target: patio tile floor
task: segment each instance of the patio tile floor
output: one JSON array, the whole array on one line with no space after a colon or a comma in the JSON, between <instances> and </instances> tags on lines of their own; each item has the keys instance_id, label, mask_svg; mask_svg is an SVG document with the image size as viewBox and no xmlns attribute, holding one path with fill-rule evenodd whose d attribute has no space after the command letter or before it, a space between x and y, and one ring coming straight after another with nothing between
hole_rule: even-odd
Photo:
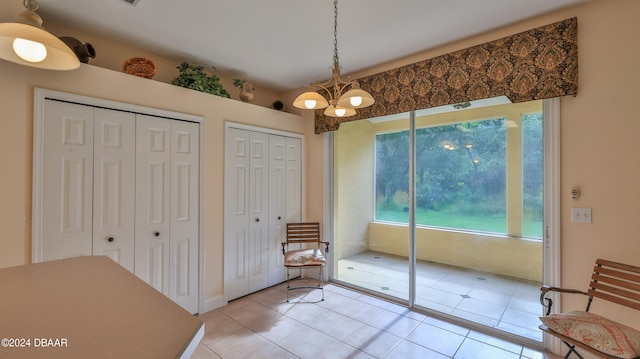
<instances>
[{"instance_id":1,"label":"patio tile floor","mask_svg":"<svg viewBox=\"0 0 640 359\"><path fill-rule=\"evenodd\" d=\"M514 278L496 274L419 260L416 267L416 305L458 317L536 341L542 341L542 334L538 327L542 310L538 301L541 283ZM340 281L402 299L408 299L408 258L370 251L366 251L350 257L339 260L334 276Z\"/></svg>"}]
</instances>

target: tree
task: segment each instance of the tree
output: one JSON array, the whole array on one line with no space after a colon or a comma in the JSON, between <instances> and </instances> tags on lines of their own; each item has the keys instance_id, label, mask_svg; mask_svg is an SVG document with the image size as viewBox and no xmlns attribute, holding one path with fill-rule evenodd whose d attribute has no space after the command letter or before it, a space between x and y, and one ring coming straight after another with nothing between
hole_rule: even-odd
<instances>
[{"instance_id":1,"label":"tree","mask_svg":"<svg viewBox=\"0 0 640 359\"><path fill-rule=\"evenodd\" d=\"M504 118L439 126L416 129L416 203L418 208L429 210L446 210L457 213L488 212L505 213L506 139L506 128ZM385 209L392 209L392 195L398 191L408 191L408 174L409 132L405 131L376 135L376 178L378 198L384 198Z\"/></svg>"},{"instance_id":2,"label":"tree","mask_svg":"<svg viewBox=\"0 0 640 359\"><path fill-rule=\"evenodd\" d=\"M377 198L383 198L386 209L387 208L393 207L392 200L394 194L398 191L408 191L409 155L409 131L401 131L391 133L376 135L376 184Z\"/></svg>"}]
</instances>

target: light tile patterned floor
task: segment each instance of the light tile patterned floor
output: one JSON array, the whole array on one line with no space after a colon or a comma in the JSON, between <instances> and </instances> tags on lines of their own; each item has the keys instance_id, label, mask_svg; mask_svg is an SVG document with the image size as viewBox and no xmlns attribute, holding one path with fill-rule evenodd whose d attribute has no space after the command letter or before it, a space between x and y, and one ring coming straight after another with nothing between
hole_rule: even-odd
<instances>
[{"instance_id":1,"label":"light tile patterned floor","mask_svg":"<svg viewBox=\"0 0 640 359\"><path fill-rule=\"evenodd\" d=\"M540 323L539 317L542 313L539 297L541 283L425 261L418 261L416 271L416 305L435 310L537 341L542 341L542 332L537 328ZM408 262L406 257L400 257L377 252L368 251L343 259L339 260L335 278L347 283L351 283L364 288L404 299L408 299Z\"/></svg>"},{"instance_id":2,"label":"light tile patterned floor","mask_svg":"<svg viewBox=\"0 0 640 359\"><path fill-rule=\"evenodd\" d=\"M225 307L200 315L205 324L205 335L192 358L196 359L299 358L321 359L366 358L405 359L409 358L434 359L456 358L461 359L527 359L560 358L550 354L546 354L408 310L402 306L328 283L325 287L325 301L320 301L322 293L318 290L302 290L290 292L290 303L286 302L285 285L279 285L233 301Z\"/></svg>"}]
</instances>

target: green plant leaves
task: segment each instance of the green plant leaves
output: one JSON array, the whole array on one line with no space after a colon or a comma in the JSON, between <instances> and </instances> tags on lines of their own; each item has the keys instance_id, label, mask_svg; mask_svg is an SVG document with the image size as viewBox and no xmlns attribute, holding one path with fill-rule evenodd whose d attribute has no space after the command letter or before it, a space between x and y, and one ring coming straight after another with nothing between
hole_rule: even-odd
<instances>
[{"instance_id":1,"label":"green plant leaves","mask_svg":"<svg viewBox=\"0 0 640 359\"><path fill-rule=\"evenodd\" d=\"M230 98L229 93L224 88L220 81L219 77L214 74L209 75L204 72L203 66L182 62L177 68L180 72L179 76L172 80L172 84L190 89L223 97ZM211 68L215 71L215 67Z\"/></svg>"}]
</instances>

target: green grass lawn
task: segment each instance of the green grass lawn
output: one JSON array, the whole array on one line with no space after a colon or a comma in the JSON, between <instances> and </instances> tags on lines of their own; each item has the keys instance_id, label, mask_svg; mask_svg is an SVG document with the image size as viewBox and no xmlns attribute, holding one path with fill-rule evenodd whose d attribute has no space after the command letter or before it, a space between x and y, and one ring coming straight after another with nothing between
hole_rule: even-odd
<instances>
[{"instance_id":1,"label":"green grass lawn","mask_svg":"<svg viewBox=\"0 0 640 359\"><path fill-rule=\"evenodd\" d=\"M506 233L506 218L503 216L489 215L485 216L447 213L420 209L416 209L416 221L417 225L421 225L486 232L504 234ZM403 223L408 223L409 212L384 210L377 210L376 217L377 220ZM542 222L524 222L524 233L526 237L542 238Z\"/></svg>"}]
</instances>

